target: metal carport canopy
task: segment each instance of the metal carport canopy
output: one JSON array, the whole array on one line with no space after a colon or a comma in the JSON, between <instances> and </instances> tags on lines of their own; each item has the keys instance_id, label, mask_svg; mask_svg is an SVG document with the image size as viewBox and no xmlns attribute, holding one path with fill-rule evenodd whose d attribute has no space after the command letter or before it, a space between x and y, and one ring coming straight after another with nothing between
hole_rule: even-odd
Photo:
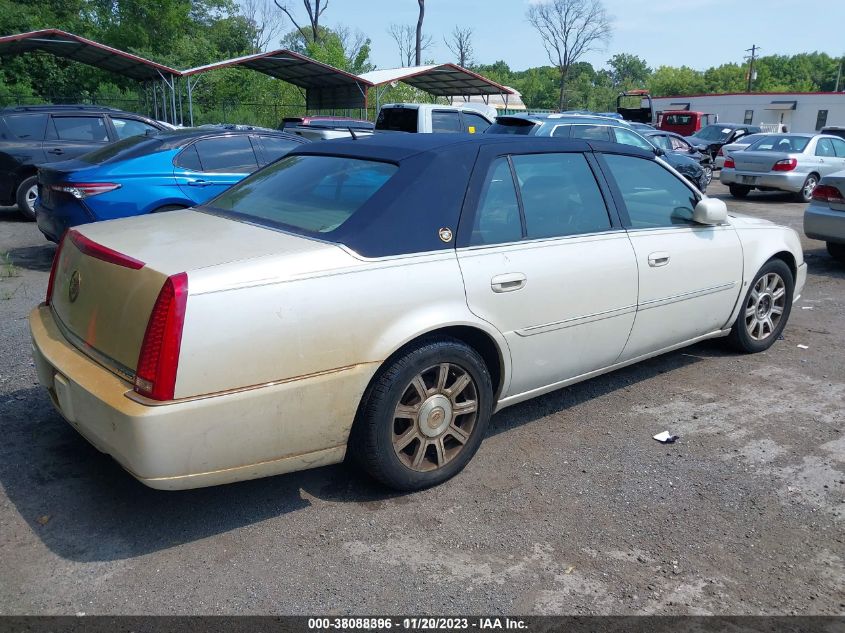
<instances>
[{"instance_id":1,"label":"metal carport canopy","mask_svg":"<svg viewBox=\"0 0 845 633\"><path fill-rule=\"evenodd\" d=\"M497 94L508 95L515 94L512 90L480 75L455 64L448 63L439 65L430 65L378 70L362 74L360 77L377 86L399 82L405 83L433 95L448 97Z\"/></svg>"},{"instance_id":2,"label":"metal carport canopy","mask_svg":"<svg viewBox=\"0 0 845 633\"><path fill-rule=\"evenodd\" d=\"M238 66L248 68L271 76L305 89L306 93L306 106L308 110L366 108L368 90L372 85L368 80L286 49L254 54L222 61L182 71L182 75L189 76L226 67Z\"/></svg>"},{"instance_id":3,"label":"metal carport canopy","mask_svg":"<svg viewBox=\"0 0 845 633\"><path fill-rule=\"evenodd\" d=\"M8 56L40 51L79 62L140 81L171 79L180 75L179 71L137 56L58 29L46 29L36 31L0 37L0 56Z\"/></svg>"}]
</instances>

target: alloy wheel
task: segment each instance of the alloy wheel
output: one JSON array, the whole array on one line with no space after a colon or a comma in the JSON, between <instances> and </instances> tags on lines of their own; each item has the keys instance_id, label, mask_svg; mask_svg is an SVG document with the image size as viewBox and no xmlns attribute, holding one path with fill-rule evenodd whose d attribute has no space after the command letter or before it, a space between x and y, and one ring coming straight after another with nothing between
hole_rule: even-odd
<instances>
[{"instance_id":1,"label":"alloy wheel","mask_svg":"<svg viewBox=\"0 0 845 633\"><path fill-rule=\"evenodd\" d=\"M457 364L447 362L427 368L415 376L405 388L394 411L392 435L393 448L397 456L406 467L416 471L425 472L439 469L449 463L463 450L475 428L478 417L478 389L469 373Z\"/></svg>"},{"instance_id":2,"label":"alloy wheel","mask_svg":"<svg viewBox=\"0 0 845 633\"><path fill-rule=\"evenodd\" d=\"M34 214L35 210L35 201L38 194L37 185L33 185L33 186L26 190L25 197L25 202L30 212L30 213Z\"/></svg>"},{"instance_id":3,"label":"alloy wheel","mask_svg":"<svg viewBox=\"0 0 845 633\"><path fill-rule=\"evenodd\" d=\"M759 278L748 297L745 307L745 320L746 330L751 339L758 341L762 341L770 337L778 326L784 312L786 299L786 286L784 280L776 273L767 273Z\"/></svg>"}]
</instances>

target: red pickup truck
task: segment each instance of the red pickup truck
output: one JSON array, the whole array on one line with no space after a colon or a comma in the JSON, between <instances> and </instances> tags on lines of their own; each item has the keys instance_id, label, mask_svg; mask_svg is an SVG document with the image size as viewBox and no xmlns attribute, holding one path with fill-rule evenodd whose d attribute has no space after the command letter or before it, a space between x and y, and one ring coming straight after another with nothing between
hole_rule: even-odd
<instances>
[{"instance_id":1,"label":"red pickup truck","mask_svg":"<svg viewBox=\"0 0 845 633\"><path fill-rule=\"evenodd\" d=\"M659 129L676 133L685 136L692 136L699 130L708 125L715 122L715 115L696 111L680 110L682 111L664 111L660 120Z\"/></svg>"}]
</instances>

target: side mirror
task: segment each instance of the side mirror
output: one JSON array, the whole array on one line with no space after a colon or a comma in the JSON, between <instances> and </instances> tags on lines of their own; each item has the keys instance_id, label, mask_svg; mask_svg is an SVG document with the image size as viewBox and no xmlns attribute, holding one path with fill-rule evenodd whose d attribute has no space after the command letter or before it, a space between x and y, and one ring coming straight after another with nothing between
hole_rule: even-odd
<instances>
[{"instance_id":1,"label":"side mirror","mask_svg":"<svg viewBox=\"0 0 845 633\"><path fill-rule=\"evenodd\" d=\"M699 224L710 225L718 225L727 222L727 209L726 204L722 200L715 198L702 198L696 205L693 212L693 221Z\"/></svg>"},{"instance_id":2,"label":"side mirror","mask_svg":"<svg viewBox=\"0 0 845 633\"><path fill-rule=\"evenodd\" d=\"M659 157L665 156L666 151L659 147L654 146L656 147L653 147L654 154Z\"/></svg>"}]
</instances>

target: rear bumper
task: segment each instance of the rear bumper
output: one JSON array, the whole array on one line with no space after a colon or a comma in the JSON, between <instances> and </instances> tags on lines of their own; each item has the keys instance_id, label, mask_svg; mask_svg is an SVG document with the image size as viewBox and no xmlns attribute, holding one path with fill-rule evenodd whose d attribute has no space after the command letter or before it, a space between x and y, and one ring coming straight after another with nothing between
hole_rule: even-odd
<instances>
[{"instance_id":1,"label":"rear bumper","mask_svg":"<svg viewBox=\"0 0 845 633\"><path fill-rule=\"evenodd\" d=\"M40 196L36 201L35 211L37 227L48 240L58 243L65 231L75 226L91 222L96 219L90 211L80 203L75 206L62 207L51 209L46 208L40 203Z\"/></svg>"},{"instance_id":2,"label":"rear bumper","mask_svg":"<svg viewBox=\"0 0 845 633\"><path fill-rule=\"evenodd\" d=\"M349 431L361 396L375 368L371 365L360 365L338 371L247 390L170 403L147 404L131 399L132 385L78 351L61 335L48 306L41 305L30 314L33 353L39 380L48 391L58 411L80 434L101 451L109 454L142 483L158 489L186 489L222 484L336 463L344 458Z\"/></svg>"},{"instance_id":3,"label":"rear bumper","mask_svg":"<svg viewBox=\"0 0 845 633\"><path fill-rule=\"evenodd\" d=\"M810 204L805 211L804 218L804 232L809 238L845 244L845 211L839 211L814 204Z\"/></svg>"},{"instance_id":4,"label":"rear bumper","mask_svg":"<svg viewBox=\"0 0 845 633\"><path fill-rule=\"evenodd\" d=\"M728 185L733 184L739 184L745 186L767 188L774 189L796 193L802 190L805 181L808 174L792 172L775 173L771 172L758 172L738 171L734 169L722 169L720 176L720 181L724 184ZM755 179L753 184L749 184L741 180L745 177L750 177Z\"/></svg>"}]
</instances>

